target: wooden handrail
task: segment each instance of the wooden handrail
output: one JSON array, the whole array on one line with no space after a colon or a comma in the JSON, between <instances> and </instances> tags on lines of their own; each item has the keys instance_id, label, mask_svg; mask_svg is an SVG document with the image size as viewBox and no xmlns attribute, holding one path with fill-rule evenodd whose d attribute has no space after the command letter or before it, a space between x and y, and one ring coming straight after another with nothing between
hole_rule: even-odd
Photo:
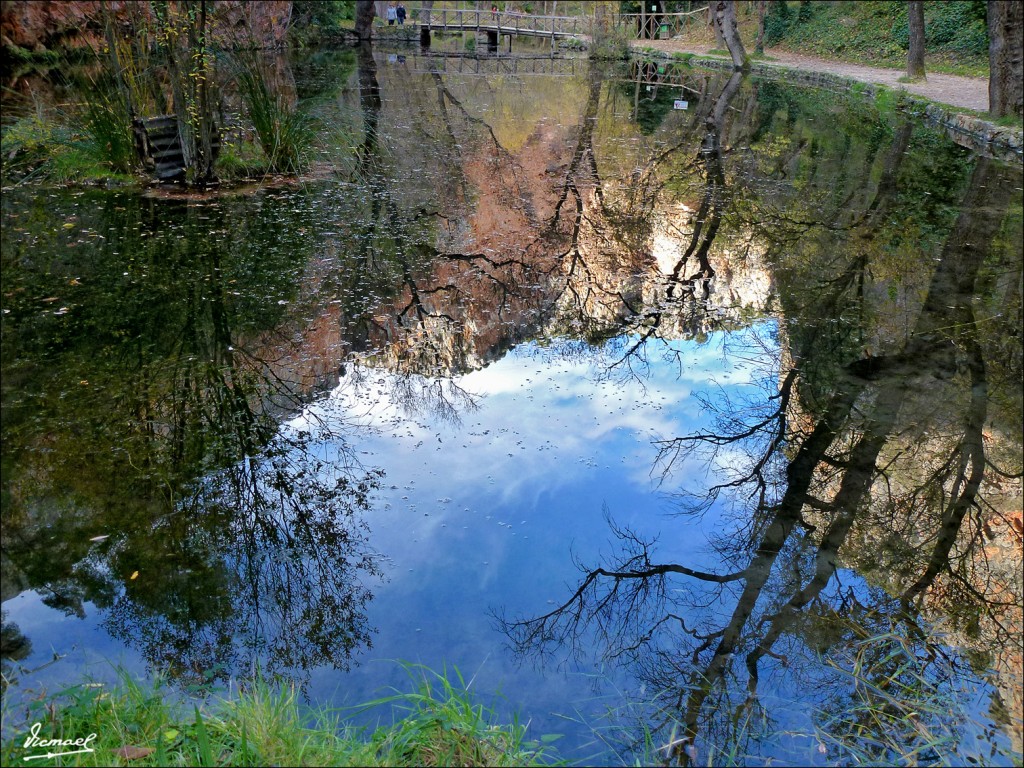
<instances>
[{"instance_id":1,"label":"wooden handrail","mask_svg":"<svg viewBox=\"0 0 1024 768\"><path fill-rule=\"evenodd\" d=\"M668 27L670 36L678 33L680 29L684 29L690 18L707 13L708 8L706 7L687 12L671 13L661 13L653 12L648 14L630 13L622 13L615 16L614 24L619 27L627 25L636 28L636 36L641 39L645 39L650 35L656 37L662 27ZM640 29L643 24L647 25L645 30Z\"/></svg>"},{"instance_id":2,"label":"wooden handrail","mask_svg":"<svg viewBox=\"0 0 1024 768\"><path fill-rule=\"evenodd\" d=\"M525 14L514 12L499 12L495 14L489 10L440 8L431 10L429 25L446 27L450 26L469 27L484 29L504 29L509 28L539 32L548 32L552 34L570 34L567 28L571 28L571 34L576 34L579 17L573 16L564 16ZM423 23L417 18L416 23Z\"/></svg>"}]
</instances>

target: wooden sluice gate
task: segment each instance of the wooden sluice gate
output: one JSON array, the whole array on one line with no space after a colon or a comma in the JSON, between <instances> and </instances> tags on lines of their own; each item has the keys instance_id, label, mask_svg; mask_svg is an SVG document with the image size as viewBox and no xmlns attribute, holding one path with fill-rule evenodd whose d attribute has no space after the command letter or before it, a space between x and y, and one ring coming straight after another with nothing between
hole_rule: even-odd
<instances>
[{"instance_id":1,"label":"wooden sluice gate","mask_svg":"<svg viewBox=\"0 0 1024 768\"><path fill-rule=\"evenodd\" d=\"M147 168L153 171L159 181L174 181L184 178L188 165L180 135L177 116L173 115L162 115L149 118L136 118L133 123L137 149L140 157ZM220 132L215 130L210 144L215 157L220 147Z\"/></svg>"}]
</instances>

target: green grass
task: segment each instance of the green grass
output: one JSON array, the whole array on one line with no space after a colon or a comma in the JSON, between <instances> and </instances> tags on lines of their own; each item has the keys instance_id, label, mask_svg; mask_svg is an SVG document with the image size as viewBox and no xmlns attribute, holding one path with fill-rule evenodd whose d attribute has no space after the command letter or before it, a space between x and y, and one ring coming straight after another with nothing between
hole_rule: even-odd
<instances>
[{"instance_id":1,"label":"green grass","mask_svg":"<svg viewBox=\"0 0 1024 768\"><path fill-rule=\"evenodd\" d=\"M922 657L903 635L892 633L863 638L842 655L824 659L825 664L848 681L852 694L829 715L818 718L816 738L823 751L842 765L917 765L922 763L944 765L983 764L978 754L986 744L964 737L963 730L975 719L971 712L974 693L946 683L956 679L951 660L942 654L932 661ZM1021 765L1021 753L994 744L988 757L998 754L1010 764ZM976 722L979 741L985 732L984 726Z\"/></svg>"},{"instance_id":2,"label":"green grass","mask_svg":"<svg viewBox=\"0 0 1024 768\"><path fill-rule=\"evenodd\" d=\"M10 734L0 750L3 765L105 766L130 761L133 765L220 766L281 765L306 766L428 766L455 765L534 766L559 764L545 743L526 741L526 727L516 722L505 724L496 722L492 712L476 702L463 678L456 672L453 678L411 665L406 668L415 691L396 691L355 710L390 710L392 721L372 729L353 726L338 710L309 708L300 702L295 687L259 677L224 696L210 699L200 705L187 703L158 680L140 683L121 670L116 686L87 682L32 701L22 712L4 712L5 727ZM80 745L58 746L25 745L35 722L39 739L71 740L92 738L85 745L93 751L25 761L28 756L78 749Z\"/></svg>"},{"instance_id":3,"label":"green grass","mask_svg":"<svg viewBox=\"0 0 1024 768\"><path fill-rule=\"evenodd\" d=\"M282 93L272 91L268 84L259 59L247 51L237 54L236 81L257 137L266 157L268 167L271 172L294 173L302 171L308 166L319 127L314 117L296 107L288 104Z\"/></svg>"},{"instance_id":4,"label":"green grass","mask_svg":"<svg viewBox=\"0 0 1024 768\"><path fill-rule=\"evenodd\" d=\"M259 178L271 172L267 159L260 146L253 141L245 140L224 139L216 166L219 177L225 181L235 181Z\"/></svg>"},{"instance_id":5,"label":"green grass","mask_svg":"<svg viewBox=\"0 0 1024 768\"><path fill-rule=\"evenodd\" d=\"M87 138L85 144L87 150L100 163L108 165L115 173L129 175L133 173L139 164L132 127L127 106L116 94L112 88L104 88L94 83L86 95L86 100L82 106L83 126Z\"/></svg>"},{"instance_id":6,"label":"green grass","mask_svg":"<svg viewBox=\"0 0 1024 768\"><path fill-rule=\"evenodd\" d=\"M107 118L111 115L104 106L97 106L84 115L60 112L38 105L33 113L22 117L5 128L0 136L0 178L4 186L36 181L52 183L133 183L124 143L118 139L117 130ZM111 132L104 141L104 130L108 127Z\"/></svg>"}]
</instances>

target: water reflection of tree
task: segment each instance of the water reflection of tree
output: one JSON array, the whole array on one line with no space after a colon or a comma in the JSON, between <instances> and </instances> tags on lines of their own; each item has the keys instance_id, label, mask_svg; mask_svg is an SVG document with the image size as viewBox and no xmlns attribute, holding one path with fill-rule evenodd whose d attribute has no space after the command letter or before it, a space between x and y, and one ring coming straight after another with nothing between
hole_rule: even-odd
<instances>
[{"instance_id":1,"label":"water reflection of tree","mask_svg":"<svg viewBox=\"0 0 1024 768\"><path fill-rule=\"evenodd\" d=\"M714 99L706 101L708 112L704 120L704 131L695 165L699 188L699 206L692 219L692 228L671 271L666 277L662 289L664 297L660 307L645 308L631 321L639 337L622 355L621 362L631 365L633 358L642 353L648 340L663 333L662 324L669 319L677 325L702 327L711 314L708 307L711 281L717 274L709 258L730 197L725 178L721 138L725 130L725 118L730 105L738 93L743 79L737 71L728 80ZM659 159L653 159L643 173L653 178ZM662 310L671 307L671 317ZM647 212L648 218L653 214L652 210Z\"/></svg>"},{"instance_id":2,"label":"water reflection of tree","mask_svg":"<svg viewBox=\"0 0 1024 768\"><path fill-rule=\"evenodd\" d=\"M328 436L320 430L287 428L265 449L210 477L183 496L176 509L155 524L156 544L138 565L141 577L128 583L126 593L113 604L105 624L127 643L139 645L148 659L159 659L176 676L203 680L211 670L223 675L259 660L271 671L303 672L325 664L347 669L352 654L370 645L371 631L366 623L365 606L372 595L364 580L382 574L367 546L368 529L361 516L370 509L370 494L377 485L376 474L361 476L331 459L316 457L317 448ZM155 571L164 578L148 578Z\"/></svg>"},{"instance_id":3,"label":"water reflection of tree","mask_svg":"<svg viewBox=\"0 0 1024 768\"><path fill-rule=\"evenodd\" d=\"M738 732L735 725L757 710L758 681L766 672L821 680L821 670L804 671L790 659L816 645L814 629L844 614L851 629L827 640L832 653L865 636L851 616L890 616L887 592L867 593L839 576L847 552L871 579L879 579L860 553L867 542L888 590L901 596L904 629L890 634L893 643L908 643L934 662L940 655L921 634L915 619L925 595L942 583L969 612L985 614L997 629L990 641L1019 640L1019 631L1003 623L1002 610L1021 601L1018 589L998 598L985 589L986 573L980 565L986 471L1019 477L1020 467L993 467L986 457L987 369L973 306L984 264L1002 258L993 242L1006 215L1011 179L983 158L978 163L956 222L942 246L914 326L879 353L850 359L849 346L829 342L824 361L829 375L815 375L811 389L803 377L815 364L811 346L779 376L780 387L756 410L725 402L716 429L663 442L663 468L698 459L726 478L685 504L696 515L727 499L741 514L733 535L717 541L720 559L734 566L723 571L657 561L652 542L625 528L613 527L620 549L604 566L583 568L585 575L568 600L540 617L502 621L516 648L523 654L550 653L566 647L579 650L596 634L607 657L629 665L657 699L664 719L682 724L676 752L685 763L698 736L715 748L756 734ZM814 328L849 307L860 307L861 329L868 302L866 249L848 248L838 278L803 290L797 298L801 311L786 322ZM875 197L859 221L842 225L847 233L878 216L887 203L908 136L906 128L897 135ZM865 685L896 679L893 668L867 663ZM821 705L824 719L834 719L852 700L834 697ZM840 228L828 221L802 223L804 229L833 231ZM723 621L709 607L721 602L735 606ZM905 733L910 749L925 729ZM876 660L890 659L881 640ZM737 455L747 457L740 470L735 465ZM876 758L894 759L882 748Z\"/></svg>"},{"instance_id":4,"label":"water reflection of tree","mask_svg":"<svg viewBox=\"0 0 1024 768\"><path fill-rule=\"evenodd\" d=\"M236 202L182 203L107 197L106 204L84 216L83 228L100 234L115 247L95 249L74 243L94 257L67 266L51 261L39 275L19 242L5 241L5 282L27 297L76 288L68 315L41 314L30 298L12 304L14 317L5 324L3 557L5 574L15 574L23 587L40 591L48 605L82 617L86 601L106 610L110 632L140 649L151 664L188 680L213 669L223 676L259 656L276 668L302 671L315 664L347 665L354 650L370 642L363 609L371 594L361 579L379 574L367 550L361 517L377 479L345 451L343 436L297 430L278 433L279 415L297 410L303 395L281 376L272 339L294 294L293 279L307 254L300 220ZM315 460L312 449L327 437L340 446L336 458ZM228 221L246 238L226 238Z\"/></svg>"}]
</instances>

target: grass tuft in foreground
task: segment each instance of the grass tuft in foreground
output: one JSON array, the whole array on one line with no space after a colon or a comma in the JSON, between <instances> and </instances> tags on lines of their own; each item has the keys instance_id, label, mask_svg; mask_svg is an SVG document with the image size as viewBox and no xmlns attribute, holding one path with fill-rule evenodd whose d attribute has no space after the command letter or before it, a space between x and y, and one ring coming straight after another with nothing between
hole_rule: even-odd
<instances>
[{"instance_id":1,"label":"grass tuft in foreground","mask_svg":"<svg viewBox=\"0 0 1024 768\"><path fill-rule=\"evenodd\" d=\"M207 765L234 766L283 765L306 766L430 766L451 765L536 766L558 764L545 746L525 740L526 726L498 724L489 710L476 703L458 672L455 680L419 667L407 667L411 678L419 678L415 692L398 692L357 708L361 713L388 704L399 717L391 724L369 729L352 726L336 710L313 710L301 704L293 687L259 677L228 696L198 706L182 701L159 680L140 684L122 671L117 686L86 682L30 703L22 728L13 727L11 713L5 712L5 730L18 732L5 737L0 754L2 764L100 766L116 764L196 766Z\"/></svg>"}]
</instances>

